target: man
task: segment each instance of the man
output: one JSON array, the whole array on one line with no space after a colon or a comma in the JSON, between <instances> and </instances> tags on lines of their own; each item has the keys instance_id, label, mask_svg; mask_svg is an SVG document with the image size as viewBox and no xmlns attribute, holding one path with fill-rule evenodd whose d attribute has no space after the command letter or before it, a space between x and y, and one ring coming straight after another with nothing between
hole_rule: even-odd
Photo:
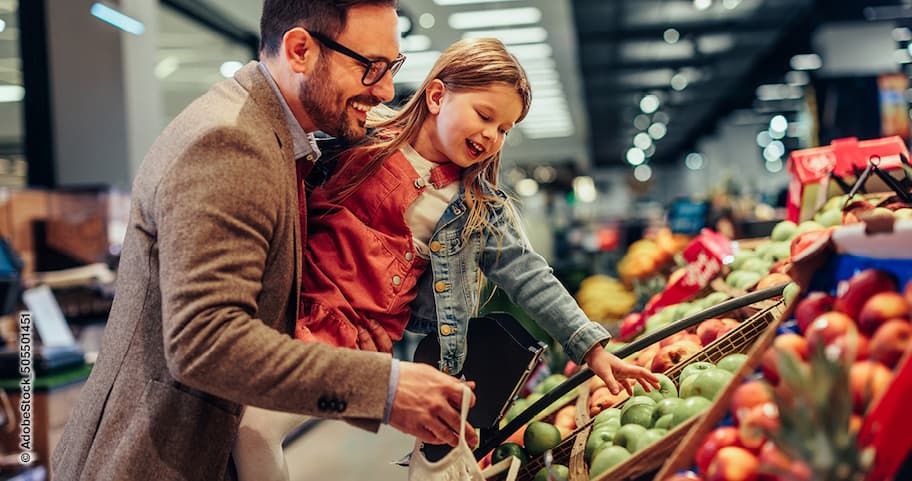
<instances>
[{"instance_id":1,"label":"man","mask_svg":"<svg viewBox=\"0 0 912 481\"><path fill-rule=\"evenodd\" d=\"M429 366L393 361L388 354L334 348L318 343L305 344L289 337L296 318L301 270L301 245L306 233L300 217L306 206L300 183L319 154L309 133L318 130L352 141L364 137L365 110L393 97L392 76L399 62L395 0L265 0L262 18L262 63L253 62L191 104L166 128L145 159L133 184L131 220L119 268L116 298L108 322L101 352L51 462L59 480L221 480L235 477L230 455L236 437L242 404L343 420L375 431L385 418L395 428L431 443L456 444L462 388L459 382ZM383 336L365 331L362 347L386 349Z\"/></svg>"}]
</instances>

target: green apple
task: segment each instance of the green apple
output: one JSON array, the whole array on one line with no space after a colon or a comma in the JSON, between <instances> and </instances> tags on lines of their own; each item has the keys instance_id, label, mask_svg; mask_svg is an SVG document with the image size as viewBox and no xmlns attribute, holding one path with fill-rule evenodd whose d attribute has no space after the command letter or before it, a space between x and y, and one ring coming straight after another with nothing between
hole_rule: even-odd
<instances>
[{"instance_id":1,"label":"green apple","mask_svg":"<svg viewBox=\"0 0 912 481\"><path fill-rule=\"evenodd\" d=\"M569 481L569 470L567 466L559 464L551 464L550 473L548 467L543 467L538 471L532 481Z\"/></svg>"},{"instance_id":2,"label":"green apple","mask_svg":"<svg viewBox=\"0 0 912 481\"><path fill-rule=\"evenodd\" d=\"M747 354L739 353L733 353L722 358L716 365L716 367L734 373L745 363L748 358Z\"/></svg>"},{"instance_id":3,"label":"green apple","mask_svg":"<svg viewBox=\"0 0 912 481\"><path fill-rule=\"evenodd\" d=\"M668 429L671 429L683 423L692 417L698 414L712 405L712 401L703 397L695 396L684 400L672 413L673 417L671 424Z\"/></svg>"},{"instance_id":4,"label":"green apple","mask_svg":"<svg viewBox=\"0 0 912 481\"><path fill-rule=\"evenodd\" d=\"M653 421L653 416L655 409L655 403L649 404L642 403L631 406L629 409L622 410L621 420L621 425L633 424L637 424L647 428L652 427Z\"/></svg>"},{"instance_id":5,"label":"green apple","mask_svg":"<svg viewBox=\"0 0 912 481\"><path fill-rule=\"evenodd\" d=\"M635 453L645 448L661 439L667 433L667 429L648 429L644 435L634 441L632 448L630 450L631 453Z\"/></svg>"},{"instance_id":6,"label":"green apple","mask_svg":"<svg viewBox=\"0 0 912 481\"><path fill-rule=\"evenodd\" d=\"M714 306L728 300L731 296L726 293L722 292L712 292L704 298L704 301L708 308L709 307Z\"/></svg>"},{"instance_id":7,"label":"green apple","mask_svg":"<svg viewBox=\"0 0 912 481\"><path fill-rule=\"evenodd\" d=\"M808 220L803 222L799 224L795 236L808 232L816 231L824 229L824 226L817 222L812 220Z\"/></svg>"},{"instance_id":8,"label":"green apple","mask_svg":"<svg viewBox=\"0 0 912 481\"><path fill-rule=\"evenodd\" d=\"M770 254L773 260L777 261L782 259L789 258L791 254L791 242L775 242L770 249Z\"/></svg>"},{"instance_id":9,"label":"green apple","mask_svg":"<svg viewBox=\"0 0 912 481\"><path fill-rule=\"evenodd\" d=\"M616 421L619 426L619 422L621 414L621 410L618 408L607 408L597 414L593 420L593 427L597 427L603 424L614 422Z\"/></svg>"},{"instance_id":10,"label":"green apple","mask_svg":"<svg viewBox=\"0 0 912 481\"><path fill-rule=\"evenodd\" d=\"M703 397L709 399L714 399L727 385L733 376L731 372L715 367L701 372L694 377L692 382L687 385L687 392L682 385L681 397L686 398L697 396Z\"/></svg>"},{"instance_id":11,"label":"green apple","mask_svg":"<svg viewBox=\"0 0 912 481\"><path fill-rule=\"evenodd\" d=\"M613 444L616 446L626 447L631 446L634 440L644 435L648 428L638 424L627 424L621 426L616 433L613 439Z\"/></svg>"},{"instance_id":12,"label":"green apple","mask_svg":"<svg viewBox=\"0 0 912 481\"><path fill-rule=\"evenodd\" d=\"M679 376L679 383L683 383L686 379L692 375L705 370L715 367L712 363L705 361L698 361L689 364L683 368Z\"/></svg>"},{"instance_id":13,"label":"green apple","mask_svg":"<svg viewBox=\"0 0 912 481\"><path fill-rule=\"evenodd\" d=\"M654 414L654 420L658 421L657 420L666 415L672 413L675 408L683 402L683 399L675 397L670 397L657 402Z\"/></svg>"},{"instance_id":14,"label":"green apple","mask_svg":"<svg viewBox=\"0 0 912 481\"><path fill-rule=\"evenodd\" d=\"M664 415L656 420L653 426L653 429L666 429L666 430L671 428L674 417L675 416L671 413Z\"/></svg>"},{"instance_id":15,"label":"green apple","mask_svg":"<svg viewBox=\"0 0 912 481\"><path fill-rule=\"evenodd\" d=\"M912 208L902 208L894 211L894 216L897 220L904 219L908 219L912 218Z\"/></svg>"},{"instance_id":16,"label":"green apple","mask_svg":"<svg viewBox=\"0 0 912 481\"><path fill-rule=\"evenodd\" d=\"M800 285L795 282L791 282L786 285L783 291L783 298L786 305L790 305L791 303L797 296L800 293L801 289Z\"/></svg>"},{"instance_id":17,"label":"green apple","mask_svg":"<svg viewBox=\"0 0 912 481\"><path fill-rule=\"evenodd\" d=\"M738 271L747 271L757 273L766 274L769 270L771 266L770 262L762 258L754 258L746 261L741 267Z\"/></svg>"},{"instance_id":18,"label":"green apple","mask_svg":"<svg viewBox=\"0 0 912 481\"><path fill-rule=\"evenodd\" d=\"M794 235L794 234L797 229L797 225L793 222L785 219L784 221L777 223L773 228L770 236L771 240L779 242L784 241L790 241Z\"/></svg>"},{"instance_id":19,"label":"green apple","mask_svg":"<svg viewBox=\"0 0 912 481\"><path fill-rule=\"evenodd\" d=\"M632 455L624 447L616 446L610 446L600 451L594 458L591 464L589 472L589 478L592 479L620 464Z\"/></svg>"},{"instance_id":20,"label":"green apple","mask_svg":"<svg viewBox=\"0 0 912 481\"><path fill-rule=\"evenodd\" d=\"M660 387L657 389L654 388L647 392L645 390L642 385L638 383L634 385L633 392L634 396L640 396L644 395L653 399L657 402L665 398L672 397L677 397L677 389L673 381L665 375L660 373L656 373L655 376L659 379Z\"/></svg>"},{"instance_id":21,"label":"green apple","mask_svg":"<svg viewBox=\"0 0 912 481\"><path fill-rule=\"evenodd\" d=\"M837 226L841 224L842 220L842 209L830 209L828 210L824 210L815 215L814 220L822 226L827 227Z\"/></svg>"},{"instance_id":22,"label":"green apple","mask_svg":"<svg viewBox=\"0 0 912 481\"><path fill-rule=\"evenodd\" d=\"M600 430L598 431L594 431L590 434L585 447L585 457L588 462L591 462L592 458L596 455L598 451L612 445L616 432L605 430Z\"/></svg>"},{"instance_id":23,"label":"green apple","mask_svg":"<svg viewBox=\"0 0 912 481\"><path fill-rule=\"evenodd\" d=\"M534 393L544 394L552 390L560 384L564 382L567 378L562 374L556 373L558 374L552 374L547 377L538 384L533 390Z\"/></svg>"},{"instance_id":24,"label":"green apple","mask_svg":"<svg viewBox=\"0 0 912 481\"><path fill-rule=\"evenodd\" d=\"M753 251L743 251L734 255L733 260L730 266L731 270L739 270L745 262L751 259L758 257L758 254Z\"/></svg>"}]
</instances>

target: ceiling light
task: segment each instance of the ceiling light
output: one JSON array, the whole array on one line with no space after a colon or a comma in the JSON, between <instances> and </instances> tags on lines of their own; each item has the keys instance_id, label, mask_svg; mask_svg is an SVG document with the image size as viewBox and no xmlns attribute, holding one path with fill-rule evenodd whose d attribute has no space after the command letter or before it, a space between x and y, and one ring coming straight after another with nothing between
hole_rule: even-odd
<instances>
[{"instance_id":1,"label":"ceiling light","mask_svg":"<svg viewBox=\"0 0 912 481\"><path fill-rule=\"evenodd\" d=\"M786 83L791 86L803 86L809 84L810 80L809 76L806 72L802 71L797 71L793 70L793 71L788 72L785 76Z\"/></svg>"},{"instance_id":2,"label":"ceiling light","mask_svg":"<svg viewBox=\"0 0 912 481\"><path fill-rule=\"evenodd\" d=\"M893 58L894 62L900 64L904 64L912 62L912 56L907 49L896 49L893 54Z\"/></svg>"},{"instance_id":3,"label":"ceiling light","mask_svg":"<svg viewBox=\"0 0 912 481\"><path fill-rule=\"evenodd\" d=\"M656 151L656 147L655 144L651 144L644 152L644 154L646 158L650 158L654 155Z\"/></svg>"},{"instance_id":4,"label":"ceiling light","mask_svg":"<svg viewBox=\"0 0 912 481\"><path fill-rule=\"evenodd\" d=\"M658 122L656 122L649 126L648 131L649 136L656 140L664 138L667 133L667 128L665 124Z\"/></svg>"},{"instance_id":5,"label":"ceiling light","mask_svg":"<svg viewBox=\"0 0 912 481\"><path fill-rule=\"evenodd\" d=\"M645 182L651 179L653 173L651 167L645 164L635 167L633 175L636 180L640 182Z\"/></svg>"},{"instance_id":6,"label":"ceiling light","mask_svg":"<svg viewBox=\"0 0 912 481\"><path fill-rule=\"evenodd\" d=\"M25 94L25 90L22 86L16 85L0 85L0 103L18 102L23 100Z\"/></svg>"},{"instance_id":7,"label":"ceiling light","mask_svg":"<svg viewBox=\"0 0 912 481\"><path fill-rule=\"evenodd\" d=\"M769 136L771 140L779 140L785 137L785 131L783 131L773 130L771 127L768 132Z\"/></svg>"},{"instance_id":8,"label":"ceiling light","mask_svg":"<svg viewBox=\"0 0 912 481\"><path fill-rule=\"evenodd\" d=\"M681 73L676 73L671 79L670 84L673 89L677 91L683 91L688 85L688 81L687 76Z\"/></svg>"},{"instance_id":9,"label":"ceiling light","mask_svg":"<svg viewBox=\"0 0 912 481\"><path fill-rule=\"evenodd\" d=\"M781 171L783 167L783 163L781 159L777 158L778 159L768 160L765 162L765 166L766 170L772 173L777 173Z\"/></svg>"},{"instance_id":10,"label":"ceiling light","mask_svg":"<svg viewBox=\"0 0 912 481\"><path fill-rule=\"evenodd\" d=\"M164 79L168 77L178 70L180 63L179 59L174 56L167 56L156 64L154 71L154 75L159 79Z\"/></svg>"},{"instance_id":11,"label":"ceiling light","mask_svg":"<svg viewBox=\"0 0 912 481\"><path fill-rule=\"evenodd\" d=\"M645 153L641 149L634 147L631 148L626 151L626 159L628 163L634 166L637 166L645 162Z\"/></svg>"},{"instance_id":12,"label":"ceiling light","mask_svg":"<svg viewBox=\"0 0 912 481\"><path fill-rule=\"evenodd\" d=\"M810 54L801 54L793 56L790 60L790 65L793 70L819 70L822 66L822 60L820 56L814 52Z\"/></svg>"},{"instance_id":13,"label":"ceiling light","mask_svg":"<svg viewBox=\"0 0 912 481\"><path fill-rule=\"evenodd\" d=\"M226 78L230 78L234 76L235 73L243 67L242 63L238 61L227 61L222 63L219 69L222 76Z\"/></svg>"},{"instance_id":14,"label":"ceiling light","mask_svg":"<svg viewBox=\"0 0 912 481\"><path fill-rule=\"evenodd\" d=\"M770 134L767 130L765 130L758 133L756 137L756 142L759 147L764 148L770 144L773 140Z\"/></svg>"},{"instance_id":15,"label":"ceiling light","mask_svg":"<svg viewBox=\"0 0 912 481\"><path fill-rule=\"evenodd\" d=\"M2 32L4 31L6 27L6 23L4 20L0 19L0 32Z\"/></svg>"},{"instance_id":16,"label":"ceiling light","mask_svg":"<svg viewBox=\"0 0 912 481\"><path fill-rule=\"evenodd\" d=\"M638 114L634 119L634 126L639 130L643 130L647 129L650 124L650 120L648 116L644 114Z\"/></svg>"},{"instance_id":17,"label":"ceiling light","mask_svg":"<svg viewBox=\"0 0 912 481\"><path fill-rule=\"evenodd\" d=\"M765 84L757 87L756 91L756 95L759 100L766 101L792 99L798 99L802 97L803 92L800 87L783 84Z\"/></svg>"},{"instance_id":18,"label":"ceiling light","mask_svg":"<svg viewBox=\"0 0 912 481\"><path fill-rule=\"evenodd\" d=\"M741 2L741 0L723 0L722 3L723 7L728 10L733 10L739 6Z\"/></svg>"},{"instance_id":19,"label":"ceiling light","mask_svg":"<svg viewBox=\"0 0 912 481\"><path fill-rule=\"evenodd\" d=\"M641 111L647 114L653 113L659 108L660 104L660 100L656 95L652 94L647 94L641 99L639 104Z\"/></svg>"},{"instance_id":20,"label":"ceiling light","mask_svg":"<svg viewBox=\"0 0 912 481\"><path fill-rule=\"evenodd\" d=\"M99 19L109 24L126 32L136 35L141 35L144 31L144 27L143 23L104 4L95 2L90 8L90 14Z\"/></svg>"},{"instance_id":21,"label":"ceiling light","mask_svg":"<svg viewBox=\"0 0 912 481\"><path fill-rule=\"evenodd\" d=\"M536 194L539 190L539 184L533 179L528 178L524 178L517 182L515 186L516 192L521 196L526 197L530 197Z\"/></svg>"},{"instance_id":22,"label":"ceiling light","mask_svg":"<svg viewBox=\"0 0 912 481\"><path fill-rule=\"evenodd\" d=\"M410 18L406 16L398 16L397 21L398 30L400 34L410 32L413 26Z\"/></svg>"},{"instance_id":23,"label":"ceiling light","mask_svg":"<svg viewBox=\"0 0 912 481\"><path fill-rule=\"evenodd\" d=\"M694 3L694 8L695 8L700 11L706 10L710 8L712 5L712 0L694 0L693 5Z\"/></svg>"},{"instance_id":24,"label":"ceiling light","mask_svg":"<svg viewBox=\"0 0 912 481\"><path fill-rule=\"evenodd\" d=\"M514 55L521 61L528 59L547 58L552 57L552 47L546 43L534 43L536 44L514 45L508 46L508 51Z\"/></svg>"},{"instance_id":25,"label":"ceiling light","mask_svg":"<svg viewBox=\"0 0 912 481\"><path fill-rule=\"evenodd\" d=\"M785 150L784 145L781 141L777 140L771 142L768 146L764 148L763 153L763 157L768 161L772 161L781 158L785 154Z\"/></svg>"},{"instance_id":26,"label":"ceiling light","mask_svg":"<svg viewBox=\"0 0 912 481\"><path fill-rule=\"evenodd\" d=\"M785 133L788 127L788 122L784 115L779 114L775 116L770 120L769 127L771 131L781 132Z\"/></svg>"},{"instance_id":27,"label":"ceiling light","mask_svg":"<svg viewBox=\"0 0 912 481\"><path fill-rule=\"evenodd\" d=\"M492 3L502 3L512 1L518 1L516 0L434 0L434 3L438 5L444 6L465 5L469 4Z\"/></svg>"},{"instance_id":28,"label":"ceiling light","mask_svg":"<svg viewBox=\"0 0 912 481\"><path fill-rule=\"evenodd\" d=\"M530 24L538 23L542 18L542 13L540 9L533 7L524 7L522 8L498 9L475 11L470 11L454 13L449 16L448 22L450 27L457 30L466 30L483 28Z\"/></svg>"},{"instance_id":29,"label":"ceiling light","mask_svg":"<svg viewBox=\"0 0 912 481\"><path fill-rule=\"evenodd\" d=\"M899 42L912 40L912 30L906 27L897 27L892 30L892 36L895 41Z\"/></svg>"},{"instance_id":30,"label":"ceiling light","mask_svg":"<svg viewBox=\"0 0 912 481\"><path fill-rule=\"evenodd\" d=\"M533 171L533 176L538 182L545 183L550 183L555 181L557 177L557 172L555 168L550 166L537 166Z\"/></svg>"},{"instance_id":31,"label":"ceiling light","mask_svg":"<svg viewBox=\"0 0 912 481\"><path fill-rule=\"evenodd\" d=\"M597 198L597 192L593 178L589 176L578 176L573 179L572 184L575 199L585 203L591 203Z\"/></svg>"},{"instance_id":32,"label":"ceiling light","mask_svg":"<svg viewBox=\"0 0 912 481\"><path fill-rule=\"evenodd\" d=\"M685 158L685 165L688 169L693 170L699 170L703 168L705 162L703 157L701 154L693 152L688 154Z\"/></svg>"},{"instance_id":33,"label":"ceiling light","mask_svg":"<svg viewBox=\"0 0 912 481\"><path fill-rule=\"evenodd\" d=\"M401 39L400 42L400 50L407 53L424 51L429 49L431 45L431 39L427 35L413 34Z\"/></svg>"},{"instance_id":34,"label":"ceiling light","mask_svg":"<svg viewBox=\"0 0 912 481\"><path fill-rule=\"evenodd\" d=\"M648 134L644 132L640 132L634 136L633 143L636 147L644 151L650 147L653 143L651 138Z\"/></svg>"},{"instance_id":35,"label":"ceiling light","mask_svg":"<svg viewBox=\"0 0 912 481\"><path fill-rule=\"evenodd\" d=\"M546 30L542 27L531 27L504 29L469 31L463 34L463 38L486 38L491 37L496 38L507 45L534 43L540 43L545 41L548 35Z\"/></svg>"},{"instance_id":36,"label":"ceiling light","mask_svg":"<svg viewBox=\"0 0 912 481\"><path fill-rule=\"evenodd\" d=\"M673 44L679 41L680 37L679 31L673 28L669 28L664 31L663 36L664 41L669 44Z\"/></svg>"},{"instance_id":37,"label":"ceiling light","mask_svg":"<svg viewBox=\"0 0 912 481\"><path fill-rule=\"evenodd\" d=\"M662 123L666 125L668 125L668 124L670 120L670 116L665 112L659 111L660 112L656 112L653 116L653 120L656 122Z\"/></svg>"},{"instance_id":38,"label":"ceiling light","mask_svg":"<svg viewBox=\"0 0 912 481\"><path fill-rule=\"evenodd\" d=\"M436 23L435 16L429 13L425 13L419 16L419 24L422 28L427 29L431 29Z\"/></svg>"}]
</instances>

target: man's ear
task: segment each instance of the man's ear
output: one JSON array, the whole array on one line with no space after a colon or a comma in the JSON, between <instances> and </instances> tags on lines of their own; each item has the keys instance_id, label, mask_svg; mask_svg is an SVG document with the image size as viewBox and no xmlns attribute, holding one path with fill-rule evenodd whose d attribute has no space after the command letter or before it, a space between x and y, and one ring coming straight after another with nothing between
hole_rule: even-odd
<instances>
[{"instance_id":1,"label":"man's ear","mask_svg":"<svg viewBox=\"0 0 912 481\"><path fill-rule=\"evenodd\" d=\"M425 93L425 98L429 112L434 115L438 114L446 92L446 85L439 79L433 79L430 83Z\"/></svg>"},{"instance_id":2,"label":"man's ear","mask_svg":"<svg viewBox=\"0 0 912 481\"><path fill-rule=\"evenodd\" d=\"M296 73L300 73L309 74L313 69L320 52L316 44L316 40L304 28L296 27L285 32L282 42L282 52L292 71Z\"/></svg>"}]
</instances>

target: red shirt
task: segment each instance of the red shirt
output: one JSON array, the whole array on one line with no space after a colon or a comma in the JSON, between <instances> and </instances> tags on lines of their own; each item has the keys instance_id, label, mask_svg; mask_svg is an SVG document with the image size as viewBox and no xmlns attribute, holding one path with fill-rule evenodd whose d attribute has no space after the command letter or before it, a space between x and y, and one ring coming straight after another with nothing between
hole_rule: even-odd
<instances>
[{"instance_id":1,"label":"red shirt","mask_svg":"<svg viewBox=\"0 0 912 481\"><path fill-rule=\"evenodd\" d=\"M342 202L327 198L325 189L316 188L308 201L307 245L304 253L301 304L295 337L304 340L316 340L339 346L357 348L357 325L364 325L364 318L370 318L381 324L394 341L400 339L409 319L409 303L415 298L417 281L427 265L427 261L420 259L414 249L411 231L405 220L405 210L425 188L417 173L402 153L397 151L386 160L377 172L361 185L357 191Z\"/></svg>"}]
</instances>

